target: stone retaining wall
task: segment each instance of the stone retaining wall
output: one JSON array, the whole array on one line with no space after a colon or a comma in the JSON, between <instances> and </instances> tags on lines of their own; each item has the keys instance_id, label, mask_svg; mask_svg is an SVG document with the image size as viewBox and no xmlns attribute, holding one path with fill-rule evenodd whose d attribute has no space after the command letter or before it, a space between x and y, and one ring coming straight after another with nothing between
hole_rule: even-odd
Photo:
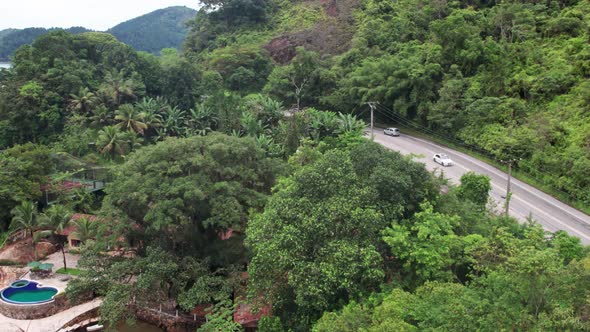
<instances>
[{"instance_id":1,"label":"stone retaining wall","mask_svg":"<svg viewBox=\"0 0 590 332\"><path fill-rule=\"evenodd\" d=\"M202 317L197 317L197 320L185 318L186 317L172 315L152 309L134 307L135 314L138 319L159 327L163 329L167 332L193 332L205 322Z\"/></svg>"},{"instance_id":2,"label":"stone retaining wall","mask_svg":"<svg viewBox=\"0 0 590 332\"><path fill-rule=\"evenodd\" d=\"M0 300L0 313L5 316L10 318L22 320L27 320L44 318L55 314L71 307L71 305L64 294L62 293L55 296L54 300L50 302L39 304L24 304L20 305L7 303Z\"/></svg>"}]
</instances>

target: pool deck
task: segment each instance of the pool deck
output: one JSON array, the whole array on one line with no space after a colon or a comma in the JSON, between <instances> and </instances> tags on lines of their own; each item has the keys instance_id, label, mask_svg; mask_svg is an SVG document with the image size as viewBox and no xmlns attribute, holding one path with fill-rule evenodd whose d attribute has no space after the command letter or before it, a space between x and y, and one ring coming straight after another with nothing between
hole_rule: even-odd
<instances>
[{"instance_id":1,"label":"pool deck","mask_svg":"<svg viewBox=\"0 0 590 332\"><path fill-rule=\"evenodd\" d=\"M71 308L48 317L36 320L17 320L6 317L0 314L0 331L5 332L56 332L67 323L76 317L100 306L102 300L98 298L91 301Z\"/></svg>"},{"instance_id":2,"label":"pool deck","mask_svg":"<svg viewBox=\"0 0 590 332\"><path fill-rule=\"evenodd\" d=\"M30 272L23 276L24 279L33 280L42 285L39 287L48 286L57 288L59 292L63 292L66 288L69 281L63 278L68 276L64 274L58 274L54 272L49 278L39 279L31 278ZM60 251L59 251L48 256L42 263L49 263L53 264L53 272L63 267L63 257ZM77 267L77 263L80 255L74 255L67 253L66 254L67 263L68 267Z\"/></svg>"},{"instance_id":3,"label":"pool deck","mask_svg":"<svg viewBox=\"0 0 590 332\"><path fill-rule=\"evenodd\" d=\"M0 313L0 332L56 332L66 324L78 316L96 308L99 307L102 300L98 298L91 301L71 308L45 318L33 320L20 320L9 318ZM50 286L58 288L59 291L64 291L67 285L68 281L63 279L64 275L54 273L51 277L44 279L36 279L34 280L44 286ZM47 257L43 262L54 264L54 271L63 267L63 258L61 252L57 252ZM76 267L79 256L66 253L67 263L69 267ZM24 279L30 279L30 272L23 276Z\"/></svg>"}]
</instances>

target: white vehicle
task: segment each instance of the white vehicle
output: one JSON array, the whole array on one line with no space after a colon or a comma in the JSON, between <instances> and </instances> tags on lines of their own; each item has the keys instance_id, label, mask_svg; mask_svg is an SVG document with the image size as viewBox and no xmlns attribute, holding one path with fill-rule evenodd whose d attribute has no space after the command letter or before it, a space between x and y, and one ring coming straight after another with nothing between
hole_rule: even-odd
<instances>
[{"instance_id":1,"label":"white vehicle","mask_svg":"<svg viewBox=\"0 0 590 332\"><path fill-rule=\"evenodd\" d=\"M443 166L449 166L453 165L453 161L445 154L439 153L433 156L433 161Z\"/></svg>"},{"instance_id":2,"label":"white vehicle","mask_svg":"<svg viewBox=\"0 0 590 332\"><path fill-rule=\"evenodd\" d=\"M398 128L388 128L384 130L384 134L386 135L395 136L400 136L400 132Z\"/></svg>"}]
</instances>

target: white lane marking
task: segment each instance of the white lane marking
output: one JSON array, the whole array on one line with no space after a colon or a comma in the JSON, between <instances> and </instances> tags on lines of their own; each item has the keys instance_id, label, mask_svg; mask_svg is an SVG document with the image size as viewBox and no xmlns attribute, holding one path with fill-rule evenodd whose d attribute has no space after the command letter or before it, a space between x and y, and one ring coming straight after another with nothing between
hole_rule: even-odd
<instances>
[{"instance_id":1,"label":"white lane marking","mask_svg":"<svg viewBox=\"0 0 590 332\"><path fill-rule=\"evenodd\" d=\"M542 214L546 217L555 221L559 224L562 225L576 233L581 235L580 237L587 239L590 239L590 237L589 236L574 228L573 228L564 222L559 219L558 219L535 207L529 203L522 199L516 198L515 199L528 206L532 209L531 211L532 213L534 209L536 209L538 213Z\"/></svg>"}]
</instances>

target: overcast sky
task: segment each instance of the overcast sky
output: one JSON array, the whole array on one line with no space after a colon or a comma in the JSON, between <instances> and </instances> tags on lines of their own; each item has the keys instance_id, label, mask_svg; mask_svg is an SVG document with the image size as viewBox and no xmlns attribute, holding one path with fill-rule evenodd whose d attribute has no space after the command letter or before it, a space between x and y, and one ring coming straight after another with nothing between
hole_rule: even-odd
<instances>
[{"instance_id":1,"label":"overcast sky","mask_svg":"<svg viewBox=\"0 0 590 332\"><path fill-rule=\"evenodd\" d=\"M90 29L103 31L117 24L155 10L171 6L186 6L191 8L198 9L200 3L196 0L0 0L0 30L8 28L43 27L47 28L54 27L67 28L73 26L82 26Z\"/></svg>"}]
</instances>

